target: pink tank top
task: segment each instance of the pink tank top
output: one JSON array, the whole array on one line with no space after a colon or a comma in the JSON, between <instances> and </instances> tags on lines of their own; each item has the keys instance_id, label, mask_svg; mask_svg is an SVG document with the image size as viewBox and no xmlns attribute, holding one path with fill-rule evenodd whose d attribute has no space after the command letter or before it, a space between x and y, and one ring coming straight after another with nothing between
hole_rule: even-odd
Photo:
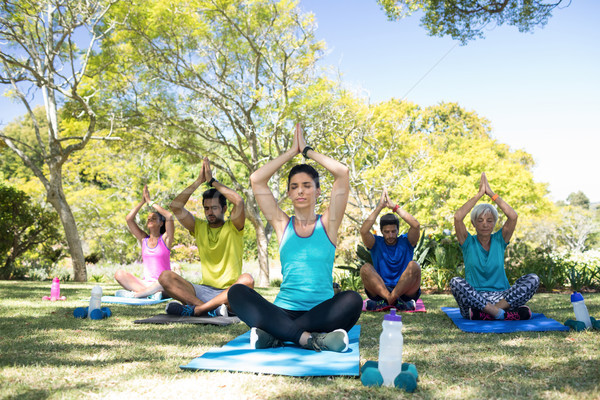
<instances>
[{"instance_id":1,"label":"pink tank top","mask_svg":"<svg viewBox=\"0 0 600 400\"><path fill-rule=\"evenodd\" d=\"M170 270L170 251L165 244L161 235L158 240L157 245L153 248L148 247L148 238L144 238L142 242L142 257L144 269L144 281L157 281L161 273L166 270Z\"/></svg>"}]
</instances>

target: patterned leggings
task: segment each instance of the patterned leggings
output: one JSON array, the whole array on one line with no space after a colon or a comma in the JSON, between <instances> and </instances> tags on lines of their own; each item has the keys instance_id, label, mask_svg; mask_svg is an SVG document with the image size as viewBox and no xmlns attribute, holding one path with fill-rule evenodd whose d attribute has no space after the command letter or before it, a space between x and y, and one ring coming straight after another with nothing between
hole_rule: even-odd
<instances>
[{"instance_id":1,"label":"patterned leggings","mask_svg":"<svg viewBox=\"0 0 600 400\"><path fill-rule=\"evenodd\" d=\"M501 299L505 299L510 305L510 310L516 309L529 301L536 292L539 286L539 277L535 274L531 273L520 277L509 289L502 291L478 291L471 286L464 278L454 277L450 282L450 287L453 295L459 306L461 314L464 318L470 318L469 308L481 310L485 307L487 303L494 304L498 303Z\"/></svg>"}]
</instances>

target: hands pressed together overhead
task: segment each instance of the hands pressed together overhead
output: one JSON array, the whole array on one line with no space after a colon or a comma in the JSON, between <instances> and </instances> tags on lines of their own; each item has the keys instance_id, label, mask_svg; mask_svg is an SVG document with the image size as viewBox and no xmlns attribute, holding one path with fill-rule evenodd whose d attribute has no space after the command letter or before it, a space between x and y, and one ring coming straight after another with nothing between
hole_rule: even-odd
<instances>
[{"instance_id":1,"label":"hands pressed together overhead","mask_svg":"<svg viewBox=\"0 0 600 400\"><path fill-rule=\"evenodd\" d=\"M202 166L198 179L200 183L202 183L209 182L213 177L212 170L211 172L210 162L208 158L209 157L204 157L202 164Z\"/></svg>"},{"instance_id":2,"label":"hands pressed together overhead","mask_svg":"<svg viewBox=\"0 0 600 400\"><path fill-rule=\"evenodd\" d=\"M391 200L388 193L386 188L384 188L379 202L379 205L382 209L386 207L393 211L394 213L399 207L399 205L398 205L391 201Z\"/></svg>"},{"instance_id":3,"label":"hands pressed together overhead","mask_svg":"<svg viewBox=\"0 0 600 400\"><path fill-rule=\"evenodd\" d=\"M143 199L147 204L151 204L152 202L149 193L147 185L144 185L143 192Z\"/></svg>"},{"instance_id":4,"label":"hands pressed together overhead","mask_svg":"<svg viewBox=\"0 0 600 400\"><path fill-rule=\"evenodd\" d=\"M295 154L301 154L304 149L307 145L305 140L303 131L300 125L300 123L296 123L295 129L292 148L293 149Z\"/></svg>"},{"instance_id":5,"label":"hands pressed together overhead","mask_svg":"<svg viewBox=\"0 0 600 400\"><path fill-rule=\"evenodd\" d=\"M480 181L478 196L481 197L484 195L488 195L492 199L495 194L492 190L487 179L485 172L482 172L481 176Z\"/></svg>"}]
</instances>

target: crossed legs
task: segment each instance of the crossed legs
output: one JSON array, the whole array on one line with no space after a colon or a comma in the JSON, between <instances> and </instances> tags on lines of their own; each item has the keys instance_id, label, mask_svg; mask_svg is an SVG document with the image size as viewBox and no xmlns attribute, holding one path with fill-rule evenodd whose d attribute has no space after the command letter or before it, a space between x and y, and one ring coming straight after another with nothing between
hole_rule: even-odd
<instances>
[{"instance_id":1,"label":"crossed legs","mask_svg":"<svg viewBox=\"0 0 600 400\"><path fill-rule=\"evenodd\" d=\"M501 309L506 311L515 309L526 304L536 292L539 286L539 277L535 274L528 274L517 279L513 285L508 289L504 291L494 292L481 292L472 287L464 278L456 277L450 281L450 288L459 306L461 314L464 318L470 318L469 309L472 308L483 311L495 317L497 316Z\"/></svg>"},{"instance_id":2,"label":"crossed legs","mask_svg":"<svg viewBox=\"0 0 600 400\"><path fill-rule=\"evenodd\" d=\"M394 305L401 296L414 297L417 295L421 282L421 270L419 264L414 261L410 261L397 283L391 292L388 288L381 277L370 263L365 263L361 268L360 273L366 292L373 296L378 296L386 300L389 305Z\"/></svg>"},{"instance_id":3,"label":"crossed legs","mask_svg":"<svg viewBox=\"0 0 600 400\"><path fill-rule=\"evenodd\" d=\"M305 345L311 332L331 332L337 329L348 331L352 328L360 316L362 308L362 299L358 293L351 291L344 291L325 301L307 311L291 311L285 310L271 303L251 288L238 285L233 285L230 289L228 296L232 309L238 316L243 321L250 327L260 328L280 340L293 342L301 345Z\"/></svg>"},{"instance_id":4,"label":"crossed legs","mask_svg":"<svg viewBox=\"0 0 600 400\"><path fill-rule=\"evenodd\" d=\"M204 302L197 298L195 289L193 285L182 277L172 271L165 271L159 276L159 281L167 295L179 301L185 305L190 305L194 306L194 315L197 316L205 314L223 304L229 306L227 295L230 288L224 290L208 301ZM250 274L244 273L238 278L234 284L240 284L252 288L254 287L254 280Z\"/></svg>"},{"instance_id":5,"label":"crossed legs","mask_svg":"<svg viewBox=\"0 0 600 400\"><path fill-rule=\"evenodd\" d=\"M129 290L134 292L134 297L139 298L147 297L155 293L163 290L163 287L157 282L147 282L140 279L129 272L121 269L115 272L115 279L124 289Z\"/></svg>"}]
</instances>

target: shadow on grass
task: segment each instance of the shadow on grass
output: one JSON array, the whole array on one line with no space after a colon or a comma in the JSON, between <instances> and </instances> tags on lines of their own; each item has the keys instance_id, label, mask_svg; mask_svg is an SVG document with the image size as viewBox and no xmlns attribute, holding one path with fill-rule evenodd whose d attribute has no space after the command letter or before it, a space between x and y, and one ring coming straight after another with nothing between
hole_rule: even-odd
<instances>
[{"instance_id":1,"label":"shadow on grass","mask_svg":"<svg viewBox=\"0 0 600 400\"><path fill-rule=\"evenodd\" d=\"M109 376L114 385L108 393L117 393L134 380L153 382L155 378L164 385L195 375L210 383L222 373L180 371L179 367L213 347L219 347L248 330L244 323L222 327L207 325L134 325L133 321L163 312L164 305L144 306L109 305L114 317L100 321L78 320L72 317L73 308L86 305L79 300L87 296L94 284L67 283L60 289L68 298L67 302L41 302L41 296L49 294L49 282L29 283L0 282L0 370L4 370L0 376L10 390L9 397L23 399L56 397L57 393L66 398L80 397L86 393L102 393L105 377ZM359 379L345 377L317 378L268 377L251 374L223 374L224 379L240 380L257 393L259 398L278 399L323 398L366 398L370 399L411 398L596 398L600 383L600 353L598 349L598 332L519 332L503 334L477 334L461 332L439 308L444 306L457 307L451 294L423 295L427 313L403 314L404 332L404 361L417 365L420 376L417 392L411 395L388 388L363 387ZM377 359L379 340L384 313L363 313L358 323L362 326L360 344L361 362ZM574 316L567 294L542 294L535 295L530 304L531 308L561 322ZM591 313L600 310L600 293L585 298ZM269 297L275 297L276 289L259 289ZM262 393L266 381L276 386ZM117 286L103 284L104 289L112 290ZM52 388L48 389L47 380L52 381ZM231 386L225 383L222 390Z\"/></svg>"},{"instance_id":2,"label":"shadow on grass","mask_svg":"<svg viewBox=\"0 0 600 400\"><path fill-rule=\"evenodd\" d=\"M134 325L132 320L140 318L140 314L154 315L163 311L162 308L149 310L145 307L111 307L114 316L107 319L94 321L77 319L72 316L73 307L61 307L56 311L35 309L39 313L49 311L49 314L30 316L23 315L3 317L0 321L0 331L8 333L0 336L0 367L38 365L61 366L101 366L131 362L150 362L158 358L168 358L180 356L182 361L201 354L210 347L220 347L248 329L244 324L237 324L226 329L211 325ZM177 354L182 345L200 354Z\"/></svg>"}]
</instances>

